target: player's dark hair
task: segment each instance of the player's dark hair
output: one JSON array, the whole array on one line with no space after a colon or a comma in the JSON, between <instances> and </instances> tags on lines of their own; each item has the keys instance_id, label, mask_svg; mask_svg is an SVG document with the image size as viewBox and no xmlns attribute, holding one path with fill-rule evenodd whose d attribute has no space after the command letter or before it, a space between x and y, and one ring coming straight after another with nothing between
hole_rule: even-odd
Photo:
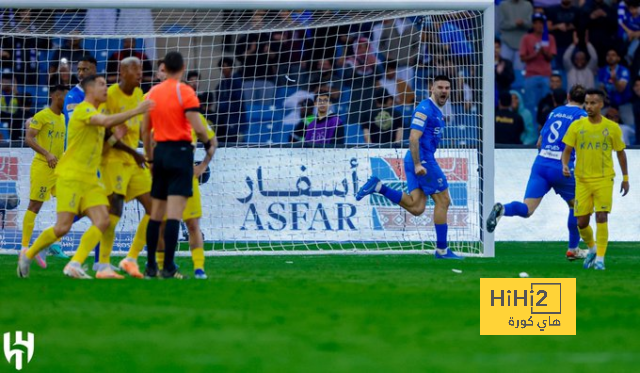
<instances>
[{"instance_id":1,"label":"player's dark hair","mask_svg":"<svg viewBox=\"0 0 640 373\"><path fill-rule=\"evenodd\" d=\"M164 58L165 64L165 68L168 73L172 74L180 72L184 67L184 61L183 57L180 52L175 51L171 51L166 54Z\"/></svg>"},{"instance_id":2,"label":"player's dark hair","mask_svg":"<svg viewBox=\"0 0 640 373\"><path fill-rule=\"evenodd\" d=\"M94 84L95 82L98 78L103 78L104 80L104 77L99 75L91 75L89 76L84 78L82 82L80 84L83 90L87 91L86 90L88 86Z\"/></svg>"},{"instance_id":3,"label":"player's dark hair","mask_svg":"<svg viewBox=\"0 0 640 373\"><path fill-rule=\"evenodd\" d=\"M586 93L586 91L584 87L580 85L574 85L571 89L569 93L569 99L574 102L581 104L584 104Z\"/></svg>"},{"instance_id":4,"label":"player's dark hair","mask_svg":"<svg viewBox=\"0 0 640 373\"><path fill-rule=\"evenodd\" d=\"M95 66L97 66L97 60L92 56L88 54L84 55L83 55L78 62L87 62L94 65Z\"/></svg>"},{"instance_id":5,"label":"player's dark hair","mask_svg":"<svg viewBox=\"0 0 640 373\"><path fill-rule=\"evenodd\" d=\"M586 91L586 95L595 95L599 96L602 101L604 102L605 98L606 97L604 92L602 90L596 89L589 89Z\"/></svg>"},{"instance_id":6,"label":"player's dark hair","mask_svg":"<svg viewBox=\"0 0 640 373\"><path fill-rule=\"evenodd\" d=\"M229 57L224 57L220 59L218 63L218 67L221 68L225 65L231 67L233 67L235 63L235 61L233 58Z\"/></svg>"},{"instance_id":7,"label":"player's dark hair","mask_svg":"<svg viewBox=\"0 0 640 373\"><path fill-rule=\"evenodd\" d=\"M445 81L451 84L451 80L448 76L444 75L438 75L434 77L433 82L434 84L439 81Z\"/></svg>"},{"instance_id":8,"label":"player's dark hair","mask_svg":"<svg viewBox=\"0 0 640 373\"><path fill-rule=\"evenodd\" d=\"M54 85L49 88L49 93L52 94L61 91L61 92L66 91L69 89L67 86L59 84L55 85Z\"/></svg>"}]
</instances>

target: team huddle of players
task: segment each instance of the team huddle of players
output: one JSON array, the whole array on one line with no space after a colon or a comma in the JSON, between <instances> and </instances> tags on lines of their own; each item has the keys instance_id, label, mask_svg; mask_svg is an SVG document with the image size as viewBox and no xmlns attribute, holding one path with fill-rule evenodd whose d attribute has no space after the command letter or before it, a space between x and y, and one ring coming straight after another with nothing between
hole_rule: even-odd
<instances>
[{"instance_id":1,"label":"team huddle of players","mask_svg":"<svg viewBox=\"0 0 640 373\"><path fill-rule=\"evenodd\" d=\"M608 243L608 215L611 211L612 206L614 179L615 174L613 165L612 152L616 152L623 178L620 190L623 196L629 192L629 180L625 145L619 125L601 116L605 95L601 90L586 90L580 86L574 86L570 91L568 104L554 109L550 114L541 132L538 143L539 153L533 165L523 202L516 201L503 205L497 202L487 220L487 231L493 232L501 216L518 216L526 218L532 215L545 195L552 189L568 203L569 211L567 225L569 232L569 243L566 255L568 260L584 259L583 268L605 269L604 259ZM590 218L594 211L596 216L596 240L590 224ZM586 243L588 250L578 249L580 238Z\"/></svg>"},{"instance_id":2,"label":"team huddle of players","mask_svg":"<svg viewBox=\"0 0 640 373\"><path fill-rule=\"evenodd\" d=\"M164 205L152 191L158 182L152 174L154 148L160 145L154 141L146 152L146 157L136 151L144 135L145 122L150 132L149 115L159 97L146 99L139 87L142 77L142 63L137 57L130 57L122 60L119 67L120 81L108 88L104 78L96 75L96 60L87 56L78 63L78 77L81 83L68 92L66 87L58 86L50 88L51 105L34 116L29 125L27 143L36 153L31 168L30 203L23 222L22 248L17 269L18 277L28 277L31 263L34 259L41 267L46 268L46 249L61 239L79 218L88 217L92 224L82 237L76 253L62 271L65 275L76 278L91 278L82 265L92 250L96 248L95 278L118 279L125 278L116 271L121 270L136 278L150 277L183 278L173 262L173 254L167 266L164 257L164 242L159 232L155 232L157 252L152 261L160 267L147 268L143 276L136 260L147 243L149 218L160 213L157 223L158 230L162 230L161 221L166 212L154 207L154 203L166 209L167 196L165 191ZM203 241L199 224L202 214L198 178L206 169L215 149L215 135L202 114L198 118L193 131L184 118L180 124L188 131L187 136L193 144L206 133L207 156L200 164L194 165L184 192L176 193L185 197L180 209L184 223L188 226L195 278L205 279ZM135 199L143 206L145 213L140 221L127 256L115 267L111 265L110 258L114 243L117 224L122 216L124 204ZM178 83L184 71L182 58L176 51L168 55L174 68L169 77L174 80L173 95L177 94L177 105L191 105L183 111L191 111L199 106L199 102L182 103L182 97L196 97L189 86ZM30 246L36 217L42 205L53 195L57 200L57 216L55 225L44 230ZM164 82L167 77L165 63L160 61L158 77ZM193 165L193 147L189 146L188 151ZM185 116L181 107L174 110ZM172 267L165 272L163 267ZM170 204L172 195L169 189Z\"/></svg>"}]
</instances>

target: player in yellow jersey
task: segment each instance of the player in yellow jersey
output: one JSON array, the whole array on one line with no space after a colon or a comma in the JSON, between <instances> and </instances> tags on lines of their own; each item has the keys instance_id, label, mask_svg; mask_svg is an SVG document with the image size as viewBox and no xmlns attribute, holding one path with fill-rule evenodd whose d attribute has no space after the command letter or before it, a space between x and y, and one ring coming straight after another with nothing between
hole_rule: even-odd
<instances>
[{"instance_id":1,"label":"player in yellow jersey","mask_svg":"<svg viewBox=\"0 0 640 373\"><path fill-rule=\"evenodd\" d=\"M104 77L91 76L85 78L81 84L85 94L85 100L76 107L68 125L68 143L66 151L56 167L57 217L55 225L44 230L28 250L22 250L19 257L17 272L19 277L28 277L32 260L38 253L67 233L70 229L76 215L88 216L92 224L82 237L76 253L62 271L66 275L75 278L92 278L82 269L82 264L101 238L103 233L109 225L108 202L104 189L97 176L102 157L105 129L116 126L137 115L145 113L153 106L153 102L146 100L140 103L135 109L113 115L100 114L98 107L107 100L107 85ZM121 278L110 267L97 273L97 278Z\"/></svg>"},{"instance_id":2,"label":"player in yellow jersey","mask_svg":"<svg viewBox=\"0 0 640 373\"><path fill-rule=\"evenodd\" d=\"M110 257L115 239L115 229L123 213L124 203L135 199L143 205L145 213L139 224L127 257L119 263L119 267L128 273L131 277L143 278L136 261L146 242L146 231L151 205L151 198L149 193L151 189L151 175L148 169L141 167L136 159L126 152L122 150L107 147L103 155L100 171L110 203L109 216L110 223L108 229L103 233L99 251L99 263L95 269L100 270L110 265ZM135 108L143 99L143 93L139 86L142 80L142 62L136 57L127 57L120 62L120 82L109 87L107 96L106 109L111 114L121 113ZM140 128L142 116L138 115L131 118L120 127L126 128L126 133L121 140L129 149L137 149L140 139ZM115 142L115 138L108 141Z\"/></svg>"},{"instance_id":3,"label":"player in yellow jersey","mask_svg":"<svg viewBox=\"0 0 640 373\"><path fill-rule=\"evenodd\" d=\"M608 216L612 207L614 178L615 174L613 165L612 152L616 151L623 177L621 192L624 197L629 191L627 160L621 129L618 124L603 117L601 111L604 105L604 93L599 90L588 90L586 93L585 106L588 116L575 121L571 125L564 136L563 141L566 145L562 155L563 173L565 177L571 177L571 171L568 165L574 148L576 152L575 170L576 188L574 213L577 218L581 237L590 249L584 262L584 269L593 267L597 270L605 270L604 259L608 243ZM589 224L591 215L595 208L597 230L595 243L592 229Z\"/></svg>"},{"instance_id":4,"label":"player in yellow jersey","mask_svg":"<svg viewBox=\"0 0 640 373\"><path fill-rule=\"evenodd\" d=\"M188 198L183 214L182 219L187 227L189 238L189 245L191 252L194 268L194 277L197 279L208 279L204 268L205 259L203 247L204 245L202 233L200 227L200 220L202 216L202 205L199 185L200 183L200 176L206 172L208 165L214 156L206 154L203 160L198 164L194 166L193 191L193 196ZM212 142L214 153L217 148L218 144L215 134L206 118L200 113L201 120L207 131L208 137ZM156 256L159 266L164 262L164 243L161 233L158 245L158 249ZM194 148L197 143L197 137L194 130L192 133Z\"/></svg>"},{"instance_id":5,"label":"player in yellow jersey","mask_svg":"<svg viewBox=\"0 0 640 373\"><path fill-rule=\"evenodd\" d=\"M39 112L31 119L24 142L36 152L30 169L30 201L23 219L22 242L22 249L28 248L33 233L36 217L42 207L44 202L49 200L51 196L55 196L55 187L56 179L54 172L56 166L63 153L65 134L65 120L62 111L64 100L69 88L59 85L49 89L51 102L49 107ZM43 250L36 258L37 262L42 268L46 268L46 259L47 251ZM57 255L66 257L61 250Z\"/></svg>"}]
</instances>

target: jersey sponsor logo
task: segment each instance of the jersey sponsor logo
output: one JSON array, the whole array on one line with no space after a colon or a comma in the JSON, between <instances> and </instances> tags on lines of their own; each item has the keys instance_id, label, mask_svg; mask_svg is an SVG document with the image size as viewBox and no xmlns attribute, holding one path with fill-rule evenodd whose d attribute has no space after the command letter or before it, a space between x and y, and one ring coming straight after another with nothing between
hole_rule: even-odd
<instances>
[{"instance_id":1,"label":"jersey sponsor logo","mask_svg":"<svg viewBox=\"0 0 640 373\"><path fill-rule=\"evenodd\" d=\"M424 120L422 121L427 120L427 115L423 113L419 112L416 112L414 116L417 118Z\"/></svg>"},{"instance_id":2,"label":"jersey sponsor logo","mask_svg":"<svg viewBox=\"0 0 640 373\"><path fill-rule=\"evenodd\" d=\"M550 150L546 149L542 149L539 154L542 157L557 160L561 160L562 154L562 153L563 152Z\"/></svg>"},{"instance_id":3,"label":"jersey sponsor logo","mask_svg":"<svg viewBox=\"0 0 640 373\"><path fill-rule=\"evenodd\" d=\"M415 118L412 120L412 124L414 124L421 127L424 127L425 122L423 121L425 120L421 120L417 118Z\"/></svg>"}]
</instances>

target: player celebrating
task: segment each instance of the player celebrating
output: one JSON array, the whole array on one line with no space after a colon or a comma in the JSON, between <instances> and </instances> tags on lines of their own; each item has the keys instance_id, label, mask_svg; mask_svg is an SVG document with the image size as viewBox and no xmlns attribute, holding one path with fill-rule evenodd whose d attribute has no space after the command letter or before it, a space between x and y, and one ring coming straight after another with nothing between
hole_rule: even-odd
<instances>
[{"instance_id":1,"label":"player celebrating","mask_svg":"<svg viewBox=\"0 0 640 373\"><path fill-rule=\"evenodd\" d=\"M55 196L55 188L56 178L54 174L54 170L64 151L65 127L64 116L62 112L64 101L68 88L58 85L50 88L51 103L49 107L35 114L29 125L24 142L36 152L31 166L30 175L30 200L23 221L22 250L28 248L33 233L36 217L45 201L49 200L51 195ZM46 251L42 251L36 258L37 262L42 268L46 268Z\"/></svg>"},{"instance_id":2,"label":"player celebrating","mask_svg":"<svg viewBox=\"0 0 640 373\"><path fill-rule=\"evenodd\" d=\"M151 206L151 199L149 193L151 189L151 176L149 170L139 166L139 161L126 151L107 147L103 155L100 173L110 202L109 217L110 223L101 240L99 254L99 269L103 269L110 264L110 257L115 239L115 229L123 213L124 203L136 199L144 206L145 214L139 224L127 257L119 263L119 267L133 277L139 278L143 277L138 268L137 259L146 243L146 232ZM142 79L142 62L136 57L127 57L120 62L120 82L109 87L107 97L106 108L111 115L134 109L143 99L143 93L139 86ZM121 141L131 149L137 148L140 138L140 127L142 120L142 115L131 117L122 127L126 127L126 134ZM115 136L108 140L109 145L115 145Z\"/></svg>"},{"instance_id":3,"label":"player celebrating","mask_svg":"<svg viewBox=\"0 0 640 373\"><path fill-rule=\"evenodd\" d=\"M539 152L532 167L524 198L524 202L514 201L503 206L501 203L496 203L487 220L486 226L489 233L493 232L502 216L519 216L527 219L535 212L545 195L553 188L555 192L561 196L569 206L569 212L567 224L569 232L568 250L566 254L567 259L572 260L586 257L586 250L578 249L580 236L577 225L577 220L574 214L575 181L573 177L567 178L563 176L561 157L565 146L562 139L573 121L588 116L582 108L585 97L585 89L579 85L575 85L570 91L568 104L554 109L550 114L541 132L538 142ZM572 169L575 159L575 153L571 153L569 162Z\"/></svg>"},{"instance_id":4,"label":"player celebrating","mask_svg":"<svg viewBox=\"0 0 640 373\"><path fill-rule=\"evenodd\" d=\"M28 250L22 250L19 257L17 272L19 277L28 277L32 260L39 252L64 235L69 231L76 215L87 215L93 224L83 235L76 253L63 270L64 274L71 277L85 279L91 278L81 266L90 252L100 240L103 233L109 225L108 202L105 192L99 181L97 174L101 159L104 141L105 128L113 127L137 115L147 112L152 105L152 101L143 101L135 109L113 115L105 115L98 112L99 105L107 100L107 86L104 77L90 76L85 78L81 84L86 95L84 101L76 106L68 127L68 147L56 168L57 216L55 225L44 230ZM97 273L97 277L112 277L113 270L109 267Z\"/></svg>"},{"instance_id":5,"label":"player celebrating","mask_svg":"<svg viewBox=\"0 0 640 373\"><path fill-rule=\"evenodd\" d=\"M434 155L437 149L445 123L443 118L442 109L448 100L451 89L451 81L447 76L439 75L434 78L430 98L421 102L414 112L411 123L410 142L410 148L405 157L404 163L409 194L388 187L382 183L378 177L372 176L355 195L357 201L374 192L381 194L394 203L399 205L415 216L419 216L424 212L428 195L435 201L434 220L437 239L435 257L439 259L462 259L448 248L447 239L447 213L451 200L448 190L448 184L445 175L439 166Z\"/></svg>"},{"instance_id":6,"label":"player celebrating","mask_svg":"<svg viewBox=\"0 0 640 373\"><path fill-rule=\"evenodd\" d=\"M629 192L627 161L622 133L618 124L603 117L600 112L604 105L604 92L593 89L586 92L586 109L588 117L577 120L571 125L563 139L566 146L562 154L563 174L567 177L571 177L570 161L573 150L576 151L575 173L576 185L575 214L577 218L580 235L589 248L589 252L584 262L584 268L588 269L595 265L596 270L605 270L604 259L608 242L608 215L611 210L612 204L614 172L612 156L612 151L616 151L623 177L620 191L624 197ZM596 216L596 241L594 246L593 231L589 224L595 206Z\"/></svg>"},{"instance_id":7,"label":"player celebrating","mask_svg":"<svg viewBox=\"0 0 640 373\"><path fill-rule=\"evenodd\" d=\"M193 148L191 144L191 134L192 128L203 143L208 154L213 157L212 142L208 139L207 132L201 121L199 111L200 103L193 89L179 82L184 73L184 61L180 52L170 52L163 58L168 79L150 89L147 99L157 101L158 109L144 116L142 133L146 157L152 165L152 209L147 231L147 242L148 262L145 271L145 277L158 277L158 268L155 257L158 244L160 225L166 213L167 219L164 237L166 246L164 266L160 275L164 278L184 278L174 263L175 250L178 240L180 222L188 197L193 196ZM153 140L157 145L152 148L151 130L153 129Z\"/></svg>"}]
</instances>

